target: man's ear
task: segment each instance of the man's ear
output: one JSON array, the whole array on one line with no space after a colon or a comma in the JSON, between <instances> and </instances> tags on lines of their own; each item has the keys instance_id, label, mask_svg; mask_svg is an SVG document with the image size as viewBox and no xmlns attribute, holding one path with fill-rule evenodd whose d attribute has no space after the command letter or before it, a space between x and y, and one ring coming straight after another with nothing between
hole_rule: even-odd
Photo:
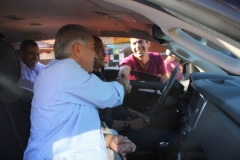
<instances>
[{"instance_id":1,"label":"man's ear","mask_svg":"<svg viewBox=\"0 0 240 160\"><path fill-rule=\"evenodd\" d=\"M81 55L81 45L78 43L74 43L76 44L73 44L72 48L72 52L71 56L77 57L78 59Z\"/></svg>"},{"instance_id":2,"label":"man's ear","mask_svg":"<svg viewBox=\"0 0 240 160\"><path fill-rule=\"evenodd\" d=\"M147 46L150 47L150 41L145 40L147 41L145 42L149 45Z\"/></svg>"}]
</instances>

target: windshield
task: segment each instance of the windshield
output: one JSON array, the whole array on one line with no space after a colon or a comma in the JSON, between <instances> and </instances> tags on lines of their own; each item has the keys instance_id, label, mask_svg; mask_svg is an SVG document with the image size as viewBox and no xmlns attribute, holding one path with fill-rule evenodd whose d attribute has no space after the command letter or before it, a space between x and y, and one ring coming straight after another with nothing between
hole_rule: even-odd
<instances>
[{"instance_id":1,"label":"windshield","mask_svg":"<svg viewBox=\"0 0 240 160\"><path fill-rule=\"evenodd\" d=\"M214 50L219 52L219 54L223 54L228 56L234 58L238 59L234 54L227 50L222 48L215 44L210 41L209 41L206 39L190 32L183 30L183 31L196 40L206 46L210 47L211 49L215 49Z\"/></svg>"}]
</instances>

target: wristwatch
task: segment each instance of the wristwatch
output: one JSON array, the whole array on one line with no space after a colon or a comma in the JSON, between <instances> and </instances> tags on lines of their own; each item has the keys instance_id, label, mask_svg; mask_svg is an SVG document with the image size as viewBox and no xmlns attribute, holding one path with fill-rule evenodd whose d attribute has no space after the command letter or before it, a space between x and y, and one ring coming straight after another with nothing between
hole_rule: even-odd
<instances>
[{"instance_id":1,"label":"wristwatch","mask_svg":"<svg viewBox=\"0 0 240 160\"><path fill-rule=\"evenodd\" d=\"M131 128L130 124L124 121L123 131L128 131L130 128L131 130Z\"/></svg>"}]
</instances>

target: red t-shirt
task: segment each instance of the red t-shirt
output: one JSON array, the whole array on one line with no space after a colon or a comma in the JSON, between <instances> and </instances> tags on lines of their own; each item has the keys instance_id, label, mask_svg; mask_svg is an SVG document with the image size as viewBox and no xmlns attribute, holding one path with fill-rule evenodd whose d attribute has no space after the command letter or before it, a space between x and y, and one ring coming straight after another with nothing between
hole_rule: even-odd
<instances>
[{"instance_id":1,"label":"red t-shirt","mask_svg":"<svg viewBox=\"0 0 240 160\"><path fill-rule=\"evenodd\" d=\"M167 72L166 71L164 64L164 61L162 57L159 53L155 52L148 52L149 56L149 61L147 63L146 67L144 68L139 64L137 60L134 56L133 54L132 54L127 57L126 57L121 61L120 66L122 66L126 65L130 67L132 71L133 70L143 72L144 72L151 74L156 75L160 74L163 75ZM130 81L131 80L133 79L129 77Z\"/></svg>"}]
</instances>

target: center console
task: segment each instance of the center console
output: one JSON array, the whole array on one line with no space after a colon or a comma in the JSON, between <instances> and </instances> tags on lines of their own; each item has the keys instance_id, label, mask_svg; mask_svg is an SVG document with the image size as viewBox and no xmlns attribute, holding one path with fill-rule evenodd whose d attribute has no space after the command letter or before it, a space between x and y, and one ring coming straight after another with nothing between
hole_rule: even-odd
<instances>
[{"instance_id":1,"label":"center console","mask_svg":"<svg viewBox=\"0 0 240 160\"><path fill-rule=\"evenodd\" d=\"M183 117L182 118L182 125L183 123L181 130L181 140L184 142L185 139L187 134L193 130L194 130L204 108L207 102L207 98L206 100L203 95L195 91L193 94L191 99L189 103L186 107L185 109L185 113Z\"/></svg>"},{"instance_id":2,"label":"center console","mask_svg":"<svg viewBox=\"0 0 240 160\"><path fill-rule=\"evenodd\" d=\"M240 160L240 154L239 149L240 145L240 141L239 137L240 133L240 110L239 106L240 102L240 77L225 75L220 75L200 73L198 74L192 74L190 78L190 84L188 87L186 96L182 98L181 112L181 120L182 124L181 129L181 138L180 157L184 160L209 160L214 159L223 160L227 159L236 160Z\"/></svg>"}]
</instances>

